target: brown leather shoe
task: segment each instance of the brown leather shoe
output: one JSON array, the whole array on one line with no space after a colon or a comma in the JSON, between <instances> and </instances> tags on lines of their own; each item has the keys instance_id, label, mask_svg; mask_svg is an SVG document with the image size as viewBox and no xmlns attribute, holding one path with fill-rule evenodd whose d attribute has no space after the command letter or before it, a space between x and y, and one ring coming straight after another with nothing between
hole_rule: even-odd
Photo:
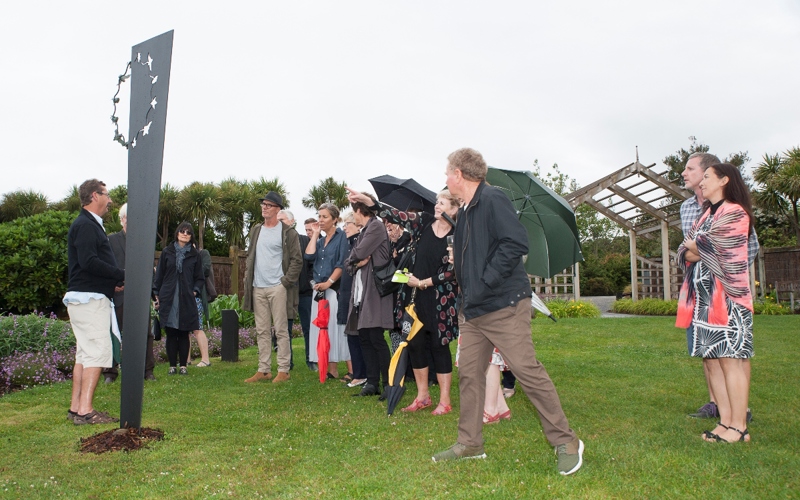
<instances>
[{"instance_id":1,"label":"brown leather shoe","mask_svg":"<svg viewBox=\"0 0 800 500\"><path fill-rule=\"evenodd\" d=\"M244 380L244 382L249 383L264 381L266 381L272 379L272 374L268 373L256 372L253 376L249 378Z\"/></svg>"},{"instance_id":2,"label":"brown leather shoe","mask_svg":"<svg viewBox=\"0 0 800 500\"><path fill-rule=\"evenodd\" d=\"M291 378L290 377L289 373L285 372L281 372L279 371L275 378L272 381L272 383L279 383L287 381Z\"/></svg>"}]
</instances>

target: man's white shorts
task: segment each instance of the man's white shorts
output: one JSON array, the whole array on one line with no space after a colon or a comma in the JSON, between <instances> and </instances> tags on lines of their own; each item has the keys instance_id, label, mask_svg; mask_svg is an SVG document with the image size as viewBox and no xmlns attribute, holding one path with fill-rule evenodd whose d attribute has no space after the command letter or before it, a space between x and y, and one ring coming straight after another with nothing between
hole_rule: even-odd
<instances>
[{"instance_id":1,"label":"man's white shorts","mask_svg":"<svg viewBox=\"0 0 800 500\"><path fill-rule=\"evenodd\" d=\"M111 338L111 301L107 298L102 299L91 299L87 304L69 303L67 307L73 332L76 338L77 349L76 354L76 364L82 364L85 369L94 367L109 368L113 365L113 354Z\"/></svg>"}]
</instances>

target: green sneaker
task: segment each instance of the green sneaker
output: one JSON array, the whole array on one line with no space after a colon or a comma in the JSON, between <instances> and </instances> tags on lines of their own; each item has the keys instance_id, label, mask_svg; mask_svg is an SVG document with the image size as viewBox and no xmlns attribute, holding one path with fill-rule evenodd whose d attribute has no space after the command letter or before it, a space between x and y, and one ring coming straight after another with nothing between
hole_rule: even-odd
<instances>
[{"instance_id":1,"label":"green sneaker","mask_svg":"<svg viewBox=\"0 0 800 500\"><path fill-rule=\"evenodd\" d=\"M582 456L584 449L584 443L576 437L572 442L556 446L555 451L558 461L558 470L561 475L569 475L580 469L582 465Z\"/></svg>"},{"instance_id":2,"label":"green sneaker","mask_svg":"<svg viewBox=\"0 0 800 500\"><path fill-rule=\"evenodd\" d=\"M468 446L458 443L457 443L447 449L431 457L434 462L438 462L450 460L463 459L482 459L486 458L483 446Z\"/></svg>"}]
</instances>

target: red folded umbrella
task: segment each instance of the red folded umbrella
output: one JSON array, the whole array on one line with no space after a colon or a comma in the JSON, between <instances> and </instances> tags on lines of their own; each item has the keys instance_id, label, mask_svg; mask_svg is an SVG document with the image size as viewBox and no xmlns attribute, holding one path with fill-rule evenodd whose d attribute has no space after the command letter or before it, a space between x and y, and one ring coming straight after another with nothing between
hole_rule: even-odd
<instances>
[{"instance_id":1,"label":"red folded umbrella","mask_svg":"<svg viewBox=\"0 0 800 500\"><path fill-rule=\"evenodd\" d=\"M328 333L328 324L330 316L330 308L328 300L322 298L318 303L318 312L317 316L312 323L320 329L317 342L318 365L320 382L324 384L327 378L328 366L328 360L330 349L330 341Z\"/></svg>"}]
</instances>

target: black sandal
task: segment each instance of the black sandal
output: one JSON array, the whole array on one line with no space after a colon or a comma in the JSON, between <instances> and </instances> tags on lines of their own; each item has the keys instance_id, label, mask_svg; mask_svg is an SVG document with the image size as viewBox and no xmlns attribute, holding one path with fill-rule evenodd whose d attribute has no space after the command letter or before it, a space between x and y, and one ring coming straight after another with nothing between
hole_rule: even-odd
<instances>
[{"instance_id":1,"label":"black sandal","mask_svg":"<svg viewBox=\"0 0 800 500\"><path fill-rule=\"evenodd\" d=\"M746 442L745 439L745 435L746 437L749 433L748 429L743 430L745 431L740 431L739 429L731 427L726 427L730 430L733 430L739 433L741 437L735 442ZM726 442L730 443L730 441L727 441L720 438L720 440Z\"/></svg>"},{"instance_id":2,"label":"black sandal","mask_svg":"<svg viewBox=\"0 0 800 500\"><path fill-rule=\"evenodd\" d=\"M707 430L703 432L703 437L708 439L705 440L707 441L711 441L711 440L719 442L720 441L725 441L724 439L709 430ZM725 428L726 429L731 429L727 426L718 421L717 426L721 426Z\"/></svg>"}]
</instances>

